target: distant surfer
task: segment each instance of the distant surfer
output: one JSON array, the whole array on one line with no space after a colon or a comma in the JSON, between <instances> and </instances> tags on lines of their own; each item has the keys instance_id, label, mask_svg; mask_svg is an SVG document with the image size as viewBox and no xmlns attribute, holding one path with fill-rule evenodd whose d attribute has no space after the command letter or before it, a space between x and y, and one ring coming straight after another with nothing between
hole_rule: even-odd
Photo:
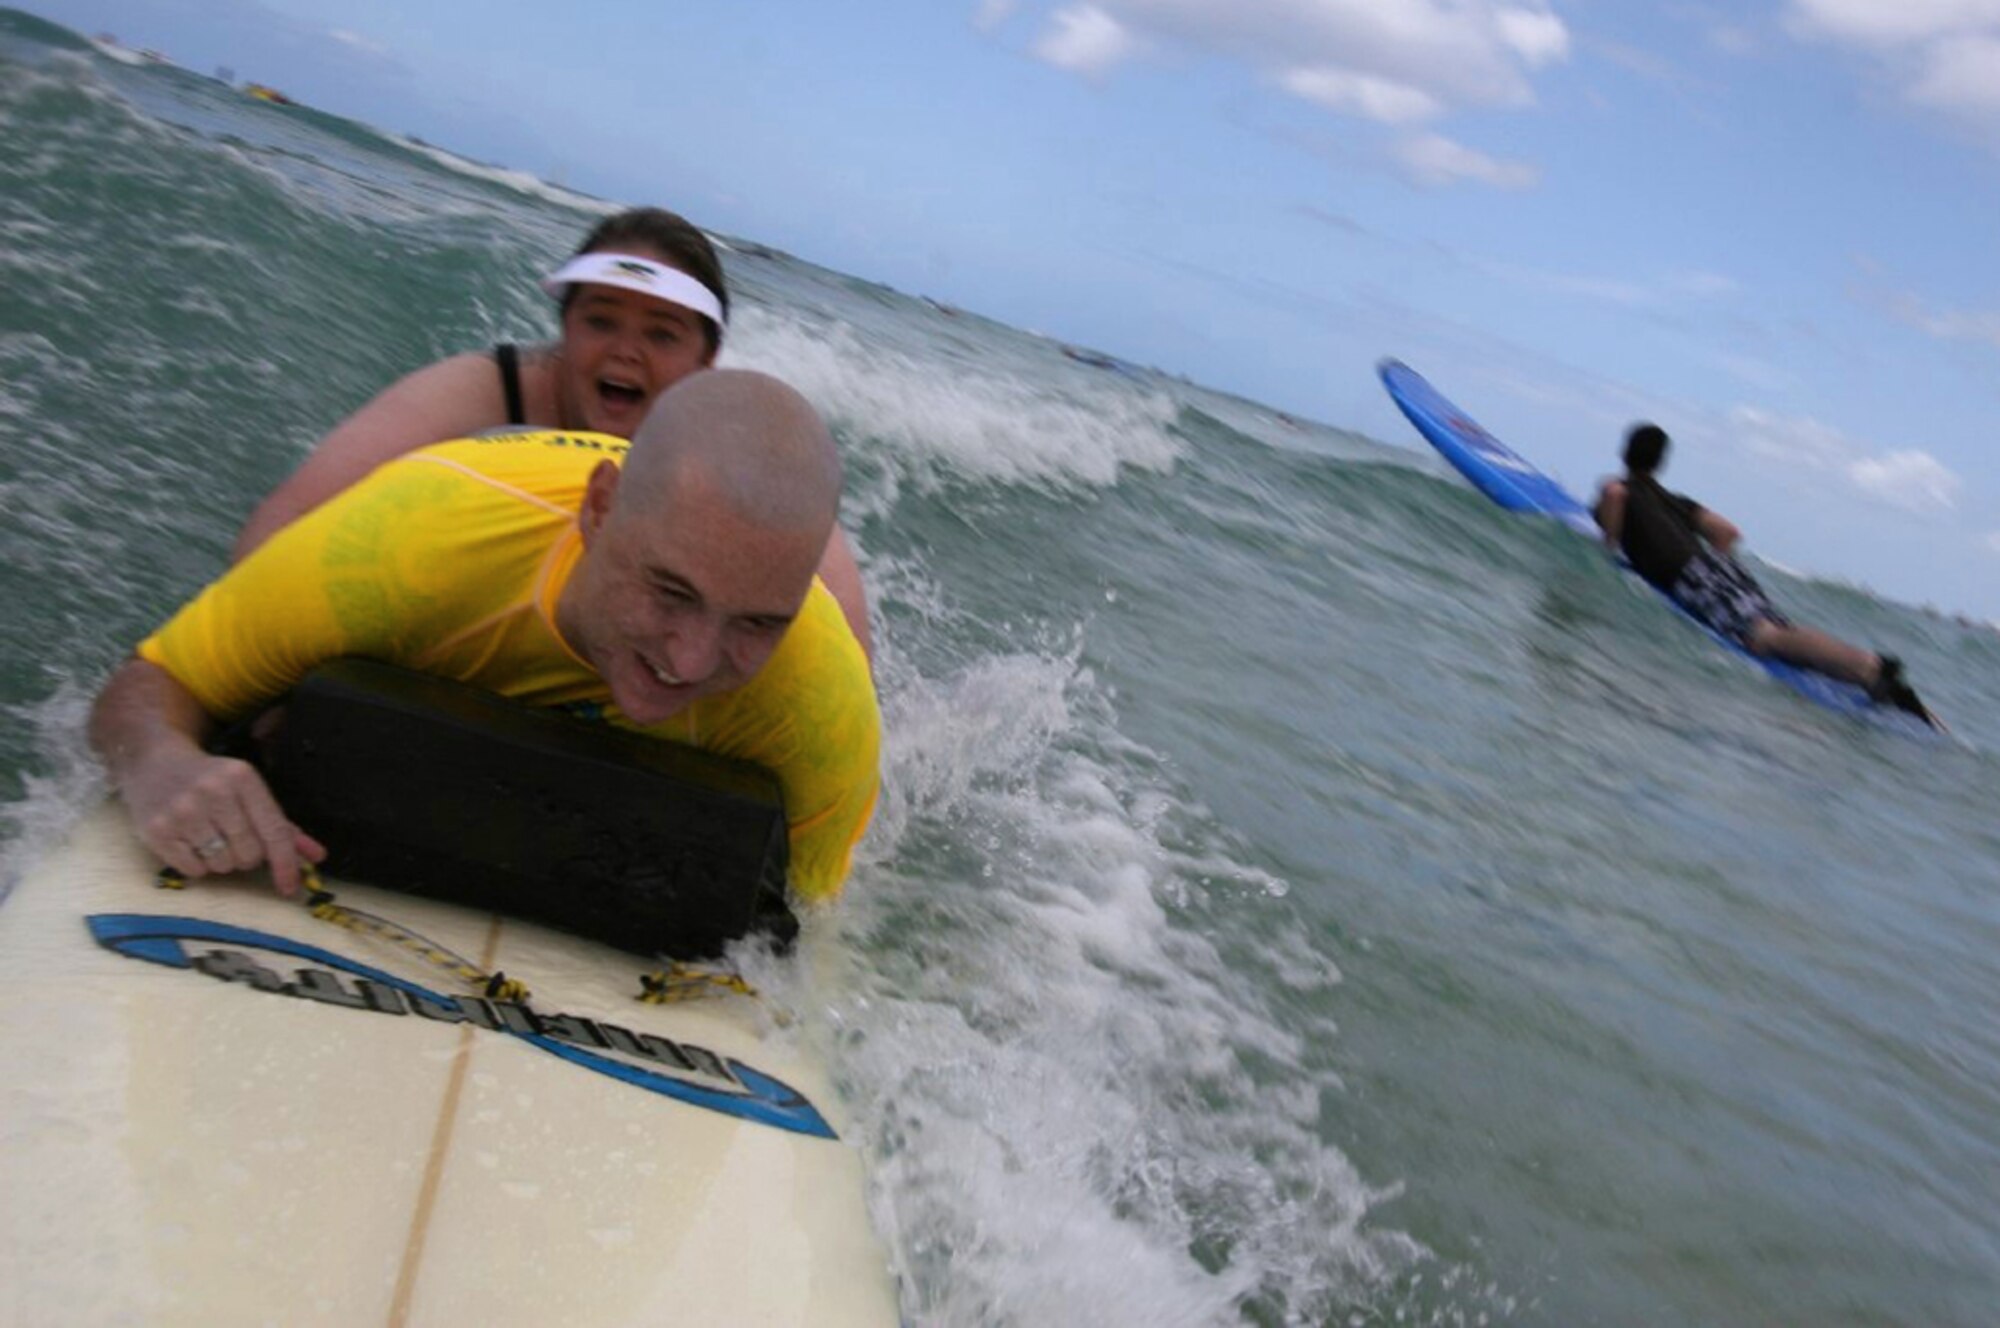
<instances>
[{"instance_id":1,"label":"distant surfer","mask_svg":"<svg viewBox=\"0 0 2000 1328\"><path fill-rule=\"evenodd\" d=\"M301 860L319 862L325 849L282 810L255 766L205 750L211 732L276 701L317 665L340 655L382 660L540 706L594 709L615 725L762 765L778 776L790 831L790 887L805 901L835 896L877 796L880 719L867 662L834 599L814 574L837 519L841 463L823 422L799 393L763 373L712 369L663 392L631 440L581 431L526 432L442 443L390 461L279 531L163 624L109 680L94 705L89 733L143 842L186 876L268 868L281 893L297 889Z\"/></svg>"},{"instance_id":2,"label":"distant surfer","mask_svg":"<svg viewBox=\"0 0 2000 1328\"><path fill-rule=\"evenodd\" d=\"M508 344L449 357L409 374L383 391L321 439L300 467L258 505L238 537L233 555L241 560L281 527L309 512L386 461L431 444L513 425L590 430L629 439L661 391L716 362L730 305L719 258L705 233L678 215L658 208L636 208L614 215L594 228L571 258L541 283L561 308L561 337L553 344L525 347ZM819 570L865 652L872 652L867 601L856 562L842 530L834 528Z\"/></svg>"},{"instance_id":3,"label":"distant surfer","mask_svg":"<svg viewBox=\"0 0 2000 1328\"><path fill-rule=\"evenodd\" d=\"M1608 547L1628 559L1634 570L1708 627L1758 656L1768 656L1860 686L1876 704L1891 704L1933 723L1937 722L1902 676L1899 660L1854 646L1816 629L1795 625L1772 605L1765 591L1732 554L1741 534L1732 522L1686 496L1665 489L1656 478L1670 441L1665 431L1652 423L1639 423L1628 432L1623 455L1627 475L1604 483L1592 512Z\"/></svg>"}]
</instances>

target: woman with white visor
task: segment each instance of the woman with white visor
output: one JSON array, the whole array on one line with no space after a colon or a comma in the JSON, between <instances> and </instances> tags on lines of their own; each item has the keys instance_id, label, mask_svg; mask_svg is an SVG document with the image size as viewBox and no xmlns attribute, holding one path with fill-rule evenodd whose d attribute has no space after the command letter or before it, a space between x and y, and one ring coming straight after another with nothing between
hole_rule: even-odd
<instances>
[{"instance_id":1,"label":"woman with white visor","mask_svg":"<svg viewBox=\"0 0 2000 1328\"><path fill-rule=\"evenodd\" d=\"M297 470L254 509L237 540L232 556L238 561L276 532L392 458L434 443L510 426L588 430L630 438L660 392L686 376L713 364L727 319L728 299L719 259L704 233L672 212L644 207L617 214L596 226L573 257L541 284L561 305L561 339L535 348L509 345L452 356L409 374L383 391L326 435ZM866 601L857 564L837 525L818 569L866 653L873 655Z\"/></svg>"}]
</instances>

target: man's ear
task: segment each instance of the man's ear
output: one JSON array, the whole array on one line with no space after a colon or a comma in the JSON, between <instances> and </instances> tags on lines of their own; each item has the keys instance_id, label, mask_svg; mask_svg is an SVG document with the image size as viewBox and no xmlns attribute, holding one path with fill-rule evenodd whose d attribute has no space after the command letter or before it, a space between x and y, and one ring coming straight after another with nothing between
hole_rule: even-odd
<instances>
[{"instance_id":1,"label":"man's ear","mask_svg":"<svg viewBox=\"0 0 2000 1328\"><path fill-rule=\"evenodd\" d=\"M591 473L578 515L579 527L585 547L591 547L611 512L615 493L621 476L620 466L608 459L600 461Z\"/></svg>"}]
</instances>

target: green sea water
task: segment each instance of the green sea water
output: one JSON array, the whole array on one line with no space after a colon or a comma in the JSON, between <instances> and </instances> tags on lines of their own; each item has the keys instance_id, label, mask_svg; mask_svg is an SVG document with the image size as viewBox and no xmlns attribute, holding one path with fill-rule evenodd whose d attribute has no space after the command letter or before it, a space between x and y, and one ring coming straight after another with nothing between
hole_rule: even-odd
<instances>
[{"instance_id":1,"label":"green sea water","mask_svg":"<svg viewBox=\"0 0 2000 1328\"><path fill-rule=\"evenodd\" d=\"M874 603L887 734L884 801L833 929L841 963L800 983L868 1155L873 1212L897 1259L908 1321L916 1325L1992 1324L2000 1310L2000 635L1819 581L1766 578L1795 616L1898 653L1961 741L1928 743L1817 708L1710 644L1565 530L1504 515L1450 476L1371 398L1364 419L1294 426L1262 406L1165 376L1080 365L1049 341L723 236L738 314L723 359L787 377L828 415L850 464L847 522ZM447 352L549 335L553 315L533 281L613 206L307 109L271 106L184 70L119 62L64 29L0 10L0 867L17 875L102 793L81 738L89 695L135 641L218 569L241 518L329 426L394 377Z\"/></svg>"}]
</instances>

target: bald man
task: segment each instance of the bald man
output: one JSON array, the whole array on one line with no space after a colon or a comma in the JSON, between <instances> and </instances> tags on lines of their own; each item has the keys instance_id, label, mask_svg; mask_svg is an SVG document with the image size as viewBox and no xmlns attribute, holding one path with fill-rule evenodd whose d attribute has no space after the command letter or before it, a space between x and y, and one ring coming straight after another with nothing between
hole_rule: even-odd
<instances>
[{"instance_id":1,"label":"bald man","mask_svg":"<svg viewBox=\"0 0 2000 1328\"><path fill-rule=\"evenodd\" d=\"M663 392L632 441L587 432L517 432L437 444L393 461L277 535L201 593L141 645L98 696L89 731L141 838L164 860L190 877L266 866L281 893L297 890L301 861L320 861L325 849L285 815L254 766L203 749L213 730L276 701L318 664L342 655L378 659L763 765L778 775L790 828L790 886L803 901L836 896L876 798L880 717L866 659L833 598L814 574L836 519L842 473L832 440L808 402L776 379L749 371L705 370Z\"/></svg>"}]
</instances>

